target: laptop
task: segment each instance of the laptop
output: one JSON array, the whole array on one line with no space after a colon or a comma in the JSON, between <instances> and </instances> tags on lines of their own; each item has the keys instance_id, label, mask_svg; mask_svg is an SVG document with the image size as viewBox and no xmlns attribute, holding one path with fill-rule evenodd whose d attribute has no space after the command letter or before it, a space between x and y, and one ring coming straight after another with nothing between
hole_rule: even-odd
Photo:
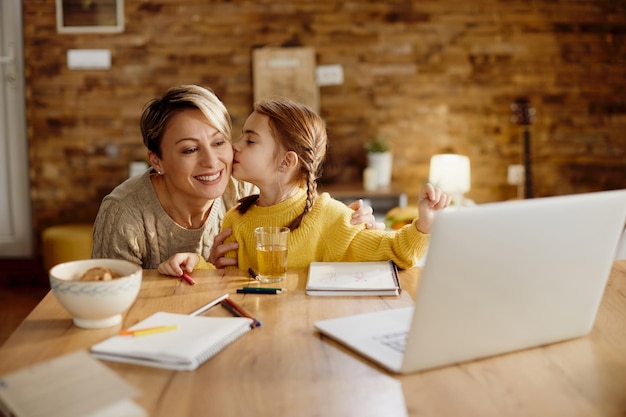
<instances>
[{"instance_id":1,"label":"laptop","mask_svg":"<svg viewBox=\"0 0 626 417\"><path fill-rule=\"evenodd\" d=\"M626 190L621 190L485 204L456 210L446 209L438 214L433 225L428 253L413 307L388 310L317 321L314 325L319 332L339 342L393 373L408 373L450 365L576 338L586 335L591 331L616 253L617 245L626 223Z\"/></svg>"}]
</instances>

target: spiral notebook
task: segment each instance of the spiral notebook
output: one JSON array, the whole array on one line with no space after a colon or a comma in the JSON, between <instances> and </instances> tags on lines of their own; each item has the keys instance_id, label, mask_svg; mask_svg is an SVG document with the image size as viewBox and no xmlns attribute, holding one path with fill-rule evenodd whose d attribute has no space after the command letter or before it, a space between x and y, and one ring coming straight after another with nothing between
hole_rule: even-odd
<instances>
[{"instance_id":1,"label":"spiral notebook","mask_svg":"<svg viewBox=\"0 0 626 417\"><path fill-rule=\"evenodd\" d=\"M253 323L251 319L243 317L215 317L195 316L165 312L158 312L133 326L128 330L149 329L167 327L168 331L154 333L146 332L144 336L124 335L117 335L92 346L91 351L92 355L98 358L111 361L130 363L161 368L179 370L194 370L250 330Z\"/></svg>"},{"instance_id":2,"label":"spiral notebook","mask_svg":"<svg viewBox=\"0 0 626 417\"><path fill-rule=\"evenodd\" d=\"M310 264L306 287L306 294L312 296L398 296L401 290L396 264L391 261L371 261L369 262L314 262Z\"/></svg>"}]
</instances>

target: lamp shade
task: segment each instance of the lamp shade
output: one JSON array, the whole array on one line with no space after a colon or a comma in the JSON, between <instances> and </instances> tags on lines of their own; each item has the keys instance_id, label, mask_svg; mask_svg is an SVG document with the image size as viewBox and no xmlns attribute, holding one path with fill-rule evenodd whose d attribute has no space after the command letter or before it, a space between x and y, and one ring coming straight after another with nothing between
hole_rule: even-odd
<instances>
[{"instance_id":1,"label":"lamp shade","mask_svg":"<svg viewBox=\"0 0 626 417\"><path fill-rule=\"evenodd\" d=\"M469 191L471 187L470 159L466 156L455 154L438 154L432 156L430 161L429 182L438 187L443 191L447 193L461 194Z\"/></svg>"}]
</instances>

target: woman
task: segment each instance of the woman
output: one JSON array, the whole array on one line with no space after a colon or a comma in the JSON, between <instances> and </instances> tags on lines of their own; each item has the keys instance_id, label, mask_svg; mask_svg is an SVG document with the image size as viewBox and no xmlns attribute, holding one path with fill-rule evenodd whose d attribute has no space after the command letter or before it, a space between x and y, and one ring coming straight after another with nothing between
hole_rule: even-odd
<instances>
[{"instance_id":1,"label":"woman","mask_svg":"<svg viewBox=\"0 0 626 417\"><path fill-rule=\"evenodd\" d=\"M155 269L175 253L184 252L196 253L217 267L237 266L237 260L224 258L225 253L238 248L237 243L221 244L232 231L226 230L220 233L221 223L226 211L237 204L239 199L252 193L255 189L251 184L238 181L231 177L233 154L231 140L232 122L225 107L212 91L195 85L183 85L169 89L163 97L150 100L143 109L140 124L144 144L148 150L148 157L152 168L143 174L126 180L103 199L94 224L92 257L125 259L141 265L145 269ZM357 209L352 218L354 223L367 223L369 227L376 227L370 207L361 207L360 201L349 205Z\"/></svg>"}]
</instances>

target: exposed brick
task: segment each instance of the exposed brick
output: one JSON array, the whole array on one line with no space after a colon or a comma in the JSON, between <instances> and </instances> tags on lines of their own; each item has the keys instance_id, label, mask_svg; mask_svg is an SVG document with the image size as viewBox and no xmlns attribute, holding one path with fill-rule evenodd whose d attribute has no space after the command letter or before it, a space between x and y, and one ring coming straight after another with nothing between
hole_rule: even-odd
<instances>
[{"instance_id":1,"label":"exposed brick","mask_svg":"<svg viewBox=\"0 0 626 417\"><path fill-rule=\"evenodd\" d=\"M626 1L589 0L565 1L438 0L344 1L287 1L125 0L125 32L118 34L57 34L55 19L55 0L23 1L27 115L34 225L38 237L43 227L64 221L93 221L102 197L127 177L128 162L147 158L137 124L143 103L178 83L198 83L212 88L230 109L237 135L252 106L251 49L266 45L299 45L315 47L318 64L343 64L345 84L320 88L321 113L327 120L332 143L323 181L357 181L366 161L363 144L379 135L389 140L395 155L393 179L412 196L427 178L430 155L448 150L465 154L472 160L472 189L468 196L479 202L514 199L517 190L506 183L507 165L522 162L521 128L511 121L510 104L519 96L527 96L537 112L531 130L535 195L546 196L626 187L626 61ZM70 71L66 65L66 51L77 48L110 48L113 66L109 71ZM107 145L117 145L118 157L108 157Z\"/></svg>"}]
</instances>

